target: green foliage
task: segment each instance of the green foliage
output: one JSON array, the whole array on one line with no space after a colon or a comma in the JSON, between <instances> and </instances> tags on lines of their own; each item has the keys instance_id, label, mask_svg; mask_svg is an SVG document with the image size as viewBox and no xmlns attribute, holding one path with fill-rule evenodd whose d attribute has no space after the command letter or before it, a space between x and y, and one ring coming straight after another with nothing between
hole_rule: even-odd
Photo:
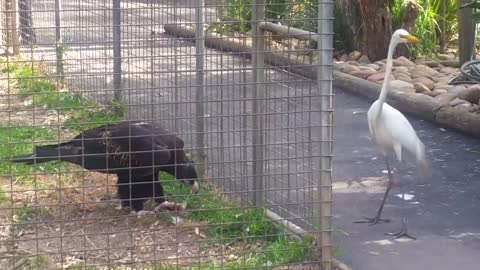
<instances>
[{"instance_id":1,"label":"green foliage","mask_svg":"<svg viewBox=\"0 0 480 270\"><path fill-rule=\"evenodd\" d=\"M209 30L220 33L238 32L245 33L251 29L252 7L253 0L226 0L225 3L226 6L221 18L220 17L220 22L215 22L209 25L208 31Z\"/></svg>"},{"instance_id":2,"label":"green foliage","mask_svg":"<svg viewBox=\"0 0 480 270\"><path fill-rule=\"evenodd\" d=\"M12 89L23 96L32 96L33 102L32 106L40 106L44 108L57 110L59 114L68 115L69 117L64 124L68 127L74 130L79 131L99 125L118 121L121 117L118 113L108 111L100 107L96 102L77 93L57 91L55 85L47 79L39 66L28 65L23 62L20 57L16 61L0 62L0 71L6 73L10 79L16 82L16 87ZM8 158L14 156L31 153L35 145L49 144L58 142L58 130L34 127L18 127L10 125L0 125L0 158ZM34 184L34 180L32 176L36 171L51 172L58 172L65 168L67 165L63 163L58 164L50 162L32 166L19 163L4 162L0 162L0 175L12 175L17 183L26 184ZM120 108L119 104L115 105Z\"/></svg>"},{"instance_id":3,"label":"green foliage","mask_svg":"<svg viewBox=\"0 0 480 270\"><path fill-rule=\"evenodd\" d=\"M66 270L99 270L99 268L95 266L89 266L86 262L82 261L79 261L67 267ZM112 267L108 269L122 269L120 268Z\"/></svg>"},{"instance_id":4,"label":"green foliage","mask_svg":"<svg viewBox=\"0 0 480 270\"><path fill-rule=\"evenodd\" d=\"M309 31L316 31L318 7L318 2L313 0L300 0L296 1L278 0L267 0L266 3L265 14L265 18L270 21L281 21L283 24L303 29ZM253 0L225 0L225 7L222 8L220 17L218 21L210 24L208 30L224 34L234 32L246 33L251 30L252 10Z\"/></svg>"},{"instance_id":5,"label":"green foliage","mask_svg":"<svg viewBox=\"0 0 480 270\"><path fill-rule=\"evenodd\" d=\"M302 29L308 31L316 32L318 27L317 26L318 22L317 18L318 12L318 1L308 0L300 0L298 1L293 1L290 3L294 3L290 6L290 10L289 21L286 23L290 26Z\"/></svg>"},{"instance_id":6,"label":"green foliage","mask_svg":"<svg viewBox=\"0 0 480 270\"><path fill-rule=\"evenodd\" d=\"M190 214L189 218L196 221L201 221L206 224L201 228L207 235L208 239L224 242L232 243L238 241L252 241L256 239L262 239L268 242L258 250L254 252L246 254L240 258L231 262L221 264L222 269L246 269L243 267L255 267L284 264L303 260L308 255L308 251L311 244L311 238L300 242L293 241L282 235L280 231L274 227L272 221L267 218L263 209L259 208L241 208L235 203L219 197L207 186L203 185L198 194L194 195L190 194L190 189L178 181L168 174L162 173L160 177L167 196L172 197L177 201L186 201ZM216 269L221 265L215 264L206 264L185 268L186 269ZM159 269L169 269L167 265Z\"/></svg>"},{"instance_id":7,"label":"green foliage","mask_svg":"<svg viewBox=\"0 0 480 270\"><path fill-rule=\"evenodd\" d=\"M276 229L266 217L263 209L255 208L240 208L234 203L220 198L208 188L202 188L197 195L190 195L190 189L183 184L176 180L170 174L162 173L160 177L162 180L166 193L178 200L187 202L187 206L191 214L192 220L207 222L204 230L210 238L225 240L235 239L240 240L245 237L276 237Z\"/></svg>"},{"instance_id":8,"label":"green foliage","mask_svg":"<svg viewBox=\"0 0 480 270\"><path fill-rule=\"evenodd\" d=\"M75 130L80 131L102 124L111 123L120 120L123 115L125 110L124 105L117 101L112 101L113 110L107 110L101 107L93 100L83 96L79 93L68 92L64 91L62 92L57 90L54 83L47 79L41 67L37 66L28 65L22 62L20 58L13 62L0 62L0 71L9 73L11 78L16 81L17 85L16 90L19 94L26 96L32 96L33 102L32 106L41 106L48 109L54 109L58 111L62 114L69 115L69 119L64 123L69 127Z\"/></svg>"},{"instance_id":9,"label":"green foliage","mask_svg":"<svg viewBox=\"0 0 480 270\"><path fill-rule=\"evenodd\" d=\"M442 29L441 21L442 17L441 10L441 0L419 0L417 3L419 11L412 33L420 38L420 43L411 47L414 56L435 54L438 50L437 47L442 31L444 32L446 41L451 41L456 33L457 21L457 0L445 0L445 15L444 19L446 22L445 29ZM389 4L391 15L393 28L396 29L401 26L401 19L403 15L406 2L405 0L390 0Z\"/></svg>"},{"instance_id":10,"label":"green foliage","mask_svg":"<svg viewBox=\"0 0 480 270\"><path fill-rule=\"evenodd\" d=\"M8 199L6 193L0 185L0 204L1 204L7 201Z\"/></svg>"},{"instance_id":11,"label":"green foliage","mask_svg":"<svg viewBox=\"0 0 480 270\"><path fill-rule=\"evenodd\" d=\"M14 211L13 219L15 224L20 224L18 225L25 224L31 218L36 214L39 213L39 209L38 208L28 207L24 207L20 208L16 208Z\"/></svg>"},{"instance_id":12,"label":"green foliage","mask_svg":"<svg viewBox=\"0 0 480 270\"><path fill-rule=\"evenodd\" d=\"M42 128L26 127L0 126L0 158L6 158L19 155L31 153L34 145L47 144L50 139L50 143L55 139L57 134L54 131ZM18 163L4 162L0 162L0 175L13 175L17 181L24 183L32 181L31 177L27 176L38 170L46 172L54 172L60 169L58 165L51 163L40 164L33 166Z\"/></svg>"}]
</instances>

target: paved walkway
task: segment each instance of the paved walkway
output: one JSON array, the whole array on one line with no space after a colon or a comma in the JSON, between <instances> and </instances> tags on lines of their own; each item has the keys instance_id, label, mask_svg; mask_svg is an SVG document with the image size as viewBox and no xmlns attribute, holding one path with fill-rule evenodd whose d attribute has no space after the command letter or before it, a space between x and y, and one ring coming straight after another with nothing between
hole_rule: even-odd
<instances>
[{"instance_id":1,"label":"paved walkway","mask_svg":"<svg viewBox=\"0 0 480 270\"><path fill-rule=\"evenodd\" d=\"M480 140L465 136L439 127L430 123L407 116L426 146L433 174L433 178L425 184L419 183L415 173L407 166L402 166L401 170L403 187L397 187L392 190L384 210L384 217L394 219L391 223L372 226L351 223L363 216L370 216L374 215L380 203L386 178L384 172L384 162L377 149L370 139L366 119L366 112L371 104L367 100L336 90L336 134L334 174L335 188L334 204L335 242L343 254L338 258L357 270L424 270L428 269L443 270L461 269L466 270L479 269L480 261L480 167ZM395 196L403 192L414 195L407 205L410 233L419 239L415 241L401 242L383 234L399 229L401 219L400 198Z\"/></svg>"}]
</instances>

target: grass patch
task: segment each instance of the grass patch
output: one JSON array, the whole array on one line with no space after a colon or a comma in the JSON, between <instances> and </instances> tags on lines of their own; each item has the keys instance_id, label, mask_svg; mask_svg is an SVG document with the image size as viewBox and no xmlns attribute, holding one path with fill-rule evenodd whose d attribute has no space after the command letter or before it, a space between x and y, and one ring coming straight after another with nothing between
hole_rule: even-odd
<instances>
[{"instance_id":1,"label":"grass patch","mask_svg":"<svg viewBox=\"0 0 480 270\"><path fill-rule=\"evenodd\" d=\"M82 261L83 262L77 262L71 265L64 269L69 270L98 270L100 269L95 266L90 266L86 264L86 263ZM114 269L116 268L111 268Z\"/></svg>"},{"instance_id":2,"label":"grass patch","mask_svg":"<svg viewBox=\"0 0 480 270\"><path fill-rule=\"evenodd\" d=\"M50 263L49 258L45 255L33 255L35 256L22 257L18 259L13 260L12 259L10 263L13 267L10 269L19 269L26 270L33 269L50 269Z\"/></svg>"},{"instance_id":3,"label":"grass patch","mask_svg":"<svg viewBox=\"0 0 480 270\"><path fill-rule=\"evenodd\" d=\"M0 185L0 204L1 204L7 201L8 199L6 193Z\"/></svg>"},{"instance_id":4,"label":"grass patch","mask_svg":"<svg viewBox=\"0 0 480 270\"><path fill-rule=\"evenodd\" d=\"M249 242L257 240L263 240L263 244L260 248L229 263L200 265L184 269L216 269L221 266L224 269L244 269L244 267L256 267L286 264L301 261L307 258L312 241L312 239L306 239L300 242L290 239L274 226L272 221L267 218L263 208L240 208L235 203L219 197L207 186L203 184L198 194L194 195L190 195L190 189L183 184L175 180L170 174L162 173L160 177L167 196L172 198L176 201L187 201L187 207L191 213L189 218L196 221L201 221L207 223L202 228L208 238L216 242L231 244L238 241Z\"/></svg>"},{"instance_id":5,"label":"grass patch","mask_svg":"<svg viewBox=\"0 0 480 270\"><path fill-rule=\"evenodd\" d=\"M74 130L79 131L103 124L115 122L120 120L124 112L124 108L117 102L113 101L109 109L102 107L94 100L78 93L58 90L54 81L49 80L43 67L25 64L20 58L13 62L0 62L0 70L5 73L8 73L10 78L16 83L15 92L24 97L32 97L32 102L31 106L41 107L47 109L52 109L57 110L59 114L68 115L68 119L64 124L68 127Z\"/></svg>"},{"instance_id":6,"label":"grass patch","mask_svg":"<svg viewBox=\"0 0 480 270\"><path fill-rule=\"evenodd\" d=\"M278 232L270 220L268 220L262 208L240 208L234 203L218 197L214 192L204 185L201 189L198 194L190 195L190 189L170 175L165 173L161 173L160 178L164 187L167 196L173 197L178 201L187 201L187 207L191 212L190 219L197 221L208 222L204 229L208 237L218 239L241 239L251 237L260 236L268 238L275 238Z\"/></svg>"},{"instance_id":7,"label":"grass patch","mask_svg":"<svg viewBox=\"0 0 480 270\"><path fill-rule=\"evenodd\" d=\"M46 141L51 140L55 140L58 134L51 130L42 128L28 127L22 127L0 126L0 157L5 158L32 153L33 145L48 144ZM4 162L0 162L0 175L14 175L20 183L26 181L25 177L37 171L50 172L58 172L61 168L58 164L52 163L45 163L32 166L19 163Z\"/></svg>"},{"instance_id":8,"label":"grass patch","mask_svg":"<svg viewBox=\"0 0 480 270\"><path fill-rule=\"evenodd\" d=\"M40 212L38 208L28 207L23 207L21 208L16 208L14 211L13 220L15 224L21 225L27 223L32 217Z\"/></svg>"},{"instance_id":9,"label":"grass patch","mask_svg":"<svg viewBox=\"0 0 480 270\"><path fill-rule=\"evenodd\" d=\"M123 111L116 109L119 105L114 106L116 110L113 112L99 106L94 100L84 97L80 93L64 92L58 91L54 82L48 80L40 66L27 65L18 58L17 61L7 62L0 62L0 71L5 73L16 83L14 91L24 97L32 97L33 103L29 106L39 107L56 110L59 115L69 116L63 124L72 130L78 132L103 124L118 122L121 118ZM0 157L4 158L31 153L35 145L48 144L47 139L52 143L58 142L58 131L45 128L33 127L22 127L0 126ZM45 163L32 166L7 162L0 162L0 175L15 175L15 181L22 183L28 183L32 181L32 177L28 174L32 174L36 171L49 172L59 172L66 168L64 163Z\"/></svg>"}]
</instances>

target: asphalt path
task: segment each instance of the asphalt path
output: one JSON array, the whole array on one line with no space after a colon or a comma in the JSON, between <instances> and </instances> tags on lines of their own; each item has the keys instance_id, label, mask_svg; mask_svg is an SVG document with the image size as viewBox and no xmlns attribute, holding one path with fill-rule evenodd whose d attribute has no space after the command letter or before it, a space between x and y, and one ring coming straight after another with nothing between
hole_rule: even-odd
<instances>
[{"instance_id":1,"label":"asphalt path","mask_svg":"<svg viewBox=\"0 0 480 270\"><path fill-rule=\"evenodd\" d=\"M395 175L398 185L392 190L386 204L383 217L392 219L391 223L384 223L371 226L367 224L354 224L353 221L361 220L363 216L374 216L381 201L386 182L385 163L379 150L369 137L366 114L371 102L367 100L336 89L335 108L334 204L334 240L340 251L338 258L356 270L423 270L427 269L446 270L458 269L467 270L480 269L480 168L480 140L407 115L419 137L425 144L432 176L430 179L421 179L414 167L407 164L399 165ZM408 196L406 203L409 233L418 239L413 241L386 236L384 233L398 231L401 223L401 200L399 196L402 192Z\"/></svg>"}]
</instances>

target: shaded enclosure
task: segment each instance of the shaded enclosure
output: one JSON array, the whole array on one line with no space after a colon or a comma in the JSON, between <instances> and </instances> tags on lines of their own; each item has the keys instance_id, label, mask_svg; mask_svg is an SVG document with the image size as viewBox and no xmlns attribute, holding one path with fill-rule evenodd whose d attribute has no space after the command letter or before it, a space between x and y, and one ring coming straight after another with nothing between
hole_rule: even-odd
<instances>
[{"instance_id":1,"label":"shaded enclosure","mask_svg":"<svg viewBox=\"0 0 480 270\"><path fill-rule=\"evenodd\" d=\"M117 208L115 176L86 171L79 167L62 163L40 164L30 167L1 162L0 210L2 214L0 237L0 265L8 267L19 265L51 269L74 267L101 267L126 265L148 269L174 269L178 266L194 269L247 269L268 266L303 265L304 269L332 269L331 220L332 97L331 78L333 1L203 1L43 0L35 1L23 0L14 5L9 1L2 1L2 47L7 55L1 60L0 107L1 158L30 153L34 145L63 141L88 128L125 119L159 123L185 141L185 150L192 158L201 177L202 192L195 196L186 192L167 175L160 175L172 200L188 200L186 213L179 216L166 212L147 214L141 218ZM317 70L317 80L307 79L286 71L284 66L269 66L263 60L267 51L285 55ZM253 50L233 53L226 50L210 48L203 43L205 36L214 33L221 40L236 39ZM271 32L259 27L261 20L308 30L311 39ZM178 38L164 32L166 25L194 27L195 38Z\"/></svg>"}]
</instances>

